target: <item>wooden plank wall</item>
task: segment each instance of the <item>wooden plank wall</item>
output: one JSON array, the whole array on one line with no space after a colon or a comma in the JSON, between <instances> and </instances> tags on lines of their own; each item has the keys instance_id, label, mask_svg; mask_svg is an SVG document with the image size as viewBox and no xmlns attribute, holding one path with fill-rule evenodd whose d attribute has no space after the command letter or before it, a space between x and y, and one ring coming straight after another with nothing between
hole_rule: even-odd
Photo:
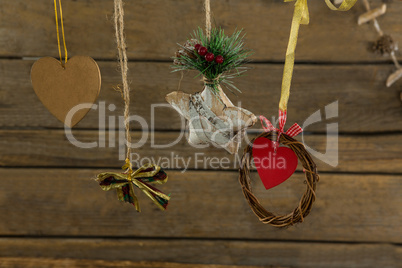
<instances>
[{"instance_id":1,"label":"wooden plank wall","mask_svg":"<svg viewBox=\"0 0 402 268\"><path fill-rule=\"evenodd\" d=\"M155 132L140 132L139 125L133 125L133 136L136 141L145 133L148 137L147 143L135 151L142 157L169 157L173 154L190 159L188 172L181 173L183 166L168 164L169 182L159 188L173 195L167 212L160 212L144 195L138 194L143 211L140 215L130 206L118 202L114 193L102 191L92 179L99 171L116 170L122 163L118 158L118 147L82 149L76 147L67 140L63 127L43 106L35 95L30 83L30 69L36 57L57 55L52 1L0 0L0 267L228 267L234 265L252 267L399 267L402 253L402 194L402 107L400 98L402 80L389 89L384 86L386 78L394 69L388 59L371 53L368 48L377 35L370 24L356 26L357 16L365 11L361 2L346 13L330 11L323 1L309 1L311 21L309 26L301 26L287 122L303 122L313 113L320 110L324 120L306 127L304 138L307 145L324 154L327 147L327 124L337 123L339 128L339 165L334 167L316 159L321 175L317 191L317 200L310 215L303 224L280 230L259 223L244 199L237 180L236 159L215 148L193 150L183 136L174 147L158 149L151 147L151 136L159 144L166 144L179 138L182 120L171 108L161 107L155 110L155 120L151 126L151 104L163 102L166 94L177 89L180 75L169 71L170 58L175 51L177 42L184 42L192 30L203 24L202 0L184 0L126 1L126 31L132 92L132 113L143 117ZM276 115L283 63L294 3L284 3L280 0L212 1L214 21L230 33L237 27L247 31L247 46L254 50L252 71L235 82L245 92L238 97L228 94L230 98L257 114ZM122 114L122 104L119 94L111 90L120 80L115 61L116 51L111 20L113 9L113 0L64 0L63 5L67 43L70 55L90 55L98 61L102 74L102 88L99 101L118 106L107 115L116 117ZM299 168L293 178L275 189L265 191L254 172L256 194L267 207L279 213L293 209L305 188L302 173ZM80 142L98 141L119 134L114 131L98 132L99 111L91 111L72 132ZM379 19L382 29L402 43L402 2L394 1L388 4L387 14ZM195 151L206 157L227 157L231 164L225 169L211 167L204 169L195 159ZM202 84L190 73L185 75L180 89L189 92L200 91ZM325 120L325 106L337 100L339 109L338 117ZM257 125L250 132L251 138L261 131ZM380 6L381 0L370 0L373 7Z\"/></svg>"}]
</instances>

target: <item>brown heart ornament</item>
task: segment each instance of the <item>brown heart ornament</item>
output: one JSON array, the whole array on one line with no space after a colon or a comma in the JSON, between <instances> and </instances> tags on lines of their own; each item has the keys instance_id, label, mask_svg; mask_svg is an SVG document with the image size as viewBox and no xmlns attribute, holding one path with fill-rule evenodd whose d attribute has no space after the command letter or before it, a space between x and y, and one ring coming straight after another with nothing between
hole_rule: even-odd
<instances>
[{"instance_id":1,"label":"brown heart ornament","mask_svg":"<svg viewBox=\"0 0 402 268\"><path fill-rule=\"evenodd\" d=\"M45 57L40 59L33 64L31 71L31 81L36 94L47 109L59 120L69 127L76 125L89 111L92 105L96 100L100 92L101 82L101 74L98 65L91 57L85 56L75 56L68 60L63 68L59 60L51 57ZM87 104L82 107L76 106L80 104ZM69 113L70 117L66 117ZM73 107L75 112L72 111Z\"/></svg>"}]
</instances>

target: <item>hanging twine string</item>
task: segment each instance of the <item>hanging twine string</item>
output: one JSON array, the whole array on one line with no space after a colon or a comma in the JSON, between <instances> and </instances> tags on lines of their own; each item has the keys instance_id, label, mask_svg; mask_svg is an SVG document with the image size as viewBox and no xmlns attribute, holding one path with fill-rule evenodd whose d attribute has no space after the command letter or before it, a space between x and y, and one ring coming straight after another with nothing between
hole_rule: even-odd
<instances>
[{"instance_id":1,"label":"hanging twine string","mask_svg":"<svg viewBox=\"0 0 402 268\"><path fill-rule=\"evenodd\" d=\"M134 186L138 188L152 200L160 209L165 210L170 199L170 195L166 195L151 184L163 184L167 182L168 176L159 166L152 164L146 164L133 171L130 159L131 151L131 140L129 118L130 92L127 76L128 70L128 61L126 51L126 45L124 35L124 12L122 0L114 0L114 19L116 40L118 52L119 65L122 77L123 89L116 87L121 93L124 100L125 107L124 112L124 119L127 153L125 163L122 168L125 172L124 173L112 172L101 173L97 175L97 180L101 188L106 191L113 190L117 190L118 200L133 204L137 211L141 211L138 199L135 194L134 190Z\"/></svg>"},{"instance_id":2,"label":"hanging twine string","mask_svg":"<svg viewBox=\"0 0 402 268\"><path fill-rule=\"evenodd\" d=\"M211 13L210 4L210 0L205 0L204 3L205 14L206 18L205 17L206 23L205 30L207 39L210 39L211 35L211 27L212 29L211 22ZM183 70L179 73L181 73L181 77L179 81L178 88L179 92L180 91L181 85L181 83L183 79Z\"/></svg>"},{"instance_id":3,"label":"hanging twine string","mask_svg":"<svg viewBox=\"0 0 402 268\"><path fill-rule=\"evenodd\" d=\"M210 4L210 0L205 0L204 6L205 6L206 24L206 35L209 40L211 36L211 13Z\"/></svg>"},{"instance_id":4,"label":"hanging twine string","mask_svg":"<svg viewBox=\"0 0 402 268\"><path fill-rule=\"evenodd\" d=\"M129 159L131 154L131 146L130 123L129 118L130 96L130 90L127 77L128 71L128 63L126 51L126 44L124 34L124 17L123 0L114 0L114 15L115 33L118 52L119 65L121 73L123 86L122 93L123 98L125 106L124 111L124 119L126 142L126 163L130 163ZM128 168L129 168L129 172L132 172L131 163Z\"/></svg>"},{"instance_id":5,"label":"hanging twine string","mask_svg":"<svg viewBox=\"0 0 402 268\"><path fill-rule=\"evenodd\" d=\"M65 40L64 27L63 19L62 10L61 0L58 0L60 13L61 26L62 32L62 36L64 48L65 57L65 61L63 64L62 58L61 47L60 43L58 18L57 9L57 4L56 0L54 0L55 18L57 35L58 47L60 62L64 69L65 64L67 63L68 57L67 49Z\"/></svg>"},{"instance_id":6,"label":"hanging twine string","mask_svg":"<svg viewBox=\"0 0 402 268\"><path fill-rule=\"evenodd\" d=\"M207 39L210 39L211 35L211 27L212 29L211 22L211 13L210 4L210 0L205 0L204 3L205 14L206 18L205 19L206 23L205 30ZM181 72L181 77L179 81L178 88L179 92L180 91L181 85L181 83L183 79L183 69Z\"/></svg>"}]
</instances>

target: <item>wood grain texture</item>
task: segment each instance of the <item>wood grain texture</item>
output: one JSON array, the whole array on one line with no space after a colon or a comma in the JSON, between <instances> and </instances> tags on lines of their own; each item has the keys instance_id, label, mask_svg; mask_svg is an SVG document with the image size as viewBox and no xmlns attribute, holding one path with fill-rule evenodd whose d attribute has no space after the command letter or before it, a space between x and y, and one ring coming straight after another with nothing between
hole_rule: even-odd
<instances>
[{"instance_id":1,"label":"wood grain texture","mask_svg":"<svg viewBox=\"0 0 402 268\"><path fill-rule=\"evenodd\" d=\"M137 213L133 207L118 201L115 192L103 192L94 180L96 173L118 169L124 161L119 161L118 132L107 132L109 128L118 128L119 118L123 113L123 102L119 93L112 90L121 80L116 61L116 47L112 20L113 0L63 1L64 24L69 55L86 55L97 59L102 75L102 87L97 110L91 110L72 132L80 142L104 142L109 147L109 134L114 133L113 148L78 149L67 140L61 123L46 110L33 91L30 79L30 70L34 61L28 57L58 56L52 1L0 0L0 267L103 267L170 268L289 267L324 268L351 267L398 267L402 261L401 195L402 177L402 113L400 95L402 79L387 89L384 83L395 68L389 59L372 53L369 48L377 35L370 22L357 26L357 19L365 10L360 0L349 12L331 12L323 1L309 1L310 25L301 27L296 55L296 62L289 105L287 127L296 122L305 128L304 143L323 154L327 148L326 130L338 123L339 131L339 164L333 167L317 159L321 178L317 187L317 199L310 214L303 224L280 230L261 224L244 199L238 180L236 158L217 148L195 149L188 144L184 135L175 146L164 148L151 148L152 136L156 144L165 145L177 139L186 122L165 101L166 94L178 90L180 73L171 73L170 64L178 43L183 43L195 28L204 24L203 0L181 0L125 1L125 19L131 86L132 114L144 119L146 129L141 134L139 122L132 122L133 138L137 142L143 134L149 138L143 147L133 150L143 159L154 159L168 169L169 181L158 188L172 196L167 212L161 212L143 193L137 192L143 213ZM277 116L283 66L294 4L276 0L226 0L212 1L213 21L230 33L237 27L246 30L246 46L254 51L252 68L245 77L237 78L234 83L244 92L237 97L225 90L232 102L258 115ZM264 207L280 215L294 209L306 189L300 167L292 179L266 192L255 171L251 175L254 192ZM387 5L387 13L378 19L382 29L397 42L402 43L401 1L393 1ZM202 90L203 85L194 72L187 72L179 90L192 94ZM106 133L102 128L99 111L105 105ZM250 139L262 132L258 122L249 132ZM191 170L181 173L184 163L174 156L186 159ZM303 124L313 114L322 119L312 124ZM381 6L382 0L369 0L372 8ZM225 159L225 167L220 168L217 159ZM332 103L336 109L331 112L327 106ZM328 151L334 156L335 147Z\"/></svg>"},{"instance_id":2,"label":"wood grain texture","mask_svg":"<svg viewBox=\"0 0 402 268\"><path fill-rule=\"evenodd\" d=\"M167 1L163 0L143 1L127 1L125 8L125 18L128 54L131 59L169 60L177 48L176 42L182 43L188 38L190 33L199 26L204 27L203 1L198 0ZM346 62L379 61L389 61L389 58L378 56L369 51L370 43L376 40L377 34L370 23L358 26L357 21L358 16L365 12L363 4L358 2L349 12L335 12L330 10L323 1L309 1L310 25L301 27L296 57L298 61ZM255 51L253 58L262 61L284 61L294 4L281 1L249 0L214 1L211 7L215 24L222 27L230 34L236 28L243 28L247 34L247 46ZM53 5L44 0L31 1L17 0L11 1L1 0L0 43L0 55L17 57L28 56L57 56L57 47ZM86 55L96 58L115 59L116 51L111 19L113 10L113 2L106 0L85 0L81 1L66 1L63 5L63 11L67 45L70 55ZM378 19L383 30L393 36L396 41L402 42L402 33L400 25L400 15L402 11L402 6L396 1L388 5L387 14ZM373 7L378 7L383 3L379 0L370 1Z\"/></svg>"},{"instance_id":3,"label":"wood grain texture","mask_svg":"<svg viewBox=\"0 0 402 268\"><path fill-rule=\"evenodd\" d=\"M344 133L402 131L402 110L398 90L385 88L385 81L393 67L374 65L341 65L337 66L317 65L296 65L288 112L288 124L298 122L307 131L326 132L328 123L339 123L339 131ZM180 116L165 100L166 94L177 90L180 74L170 72L169 63L129 63L132 94L131 113L145 119L147 128L171 130L181 129L185 124ZM30 68L34 61L0 60L0 128L25 128L30 127L63 128L62 124L50 114L35 95L30 80ZM236 84L244 92L237 97L229 92L228 96L236 106L241 106L257 115L264 114L269 120L273 116L277 117L283 65L257 64L248 73L246 77L236 78ZM119 74L116 70L117 64L113 62L99 62L102 75L102 88L98 104L105 104L106 126L109 126L109 117L115 118L118 127L118 117L123 115L123 104L120 94L111 89L120 82ZM191 94L202 90L202 82L193 78L196 74L191 72L185 74L181 86L181 90ZM76 128L99 128L100 106L95 110L91 110ZM326 106L337 101L338 110L332 119L325 111ZM313 124L302 124L317 111L322 120ZM132 128L140 129L139 123L133 121ZM155 104L160 106L154 108L154 120L152 120L152 108ZM109 110L110 105L116 107L114 111ZM260 128L259 123L253 128ZM395 87L402 85L398 82Z\"/></svg>"},{"instance_id":4,"label":"wood grain texture","mask_svg":"<svg viewBox=\"0 0 402 268\"><path fill-rule=\"evenodd\" d=\"M255 241L190 240L132 239L4 239L0 239L0 255L8 258L0 257L0 264L41 264L32 267L115 267L168 268L227 268L231 267L246 268L258 268L254 266L236 266L240 265L255 265L259 267L296 267L314 268L323 267L329 268L348 267L362 268L373 267L397 267L400 262L401 247L389 244L377 244L307 243ZM38 259L38 257L55 258L73 258L65 260ZM20 256L25 258L14 259L9 256ZM221 265L206 264L202 265L197 263L212 263ZM181 263L168 263L177 261L179 259ZM116 259L127 261L112 261ZM57 264L67 266L53 266ZM16 267L14 266L5 266L1 267Z\"/></svg>"},{"instance_id":5,"label":"wood grain texture","mask_svg":"<svg viewBox=\"0 0 402 268\"><path fill-rule=\"evenodd\" d=\"M402 234L400 226L402 197L399 190L402 182L402 176L368 175L345 175L323 174L317 188L317 199L310 214L302 224L286 229L277 229L260 223L249 207L242 194L237 172L220 172L190 171L183 173L175 171L168 172L169 180L165 185L157 187L167 193L171 193L171 200L167 211L161 212L143 193L137 192L142 211L139 215L132 206L118 202L115 191L103 192L93 179L97 173L108 170L56 169L1 169L2 186L0 190L0 214L5 221L0 221L0 235L35 236L82 236L121 237L196 238L257 239L325 241L347 241L401 243ZM268 191L265 190L256 173L252 173L255 194L263 205L277 213L285 213L294 209L306 187L303 174L296 174L284 183Z\"/></svg>"},{"instance_id":6,"label":"wood grain texture","mask_svg":"<svg viewBox=\"0 0 402 268\"><path fill-rule=\"evenodd\" d=\"M63 130L0 130L0 166L15 167L103 167L116 168L121 166L125 157L124 143L119 146L117 139L120 133L115 133L116 141L109 143L109 133L93 131L76 130L72 132L74 138L79 142L87 144L94 142L101 146L102 139L106 139L104 148L80 148L69 142ZM387 173L397 173L402 174L402 152L401 134L393 134L395 135L339 136L338 145L332 136L318 135L304 135L304 144L323 155L318 155L314 157L320 172L327 171L358 172ZM149 162L153 162L166 169L175 169L182 170L186 169L211 170L237 170L239 161L243 154L244 141L237 155L231 155L221 148L211 146L201 149L188 144L185 133L181 136L179 132L163 132L145 133L133 132L132 142L138 142L144 137L147 142L139 148L133 148L132 161L139 166ZM246 136L250 140L258 135L258 133L251 133ZM302 137L297 137L298 140L303 141ZM119 132L123 135L122 142L124 139L124 132ZM119 161L119 154L122 158Z\"/></svg>"},{"instance_id":7,"label":"wood grain texture","mask_svg":"<svg viewBox=\"0 0 402 268\"><path fill-rule=\"evenodd\" d=\"M112 261L98 260L76 259L62 259L40 258L11 258L7 257L3 258L0 257L0 263L3 268L19 267L30 268L57 268L61 267L70 268L113 268L111 267L123 268L127 267L134 268L233 268L233 266L209 264L197 264L193 263L191 264L167 262L148 262L142 261L138 262L128 261ZM283 266L279 267L280 266L236 266L234 267L241 268L284 268ZM132 254L130 252L126 254Z\"/></svg>"}]
</instances>

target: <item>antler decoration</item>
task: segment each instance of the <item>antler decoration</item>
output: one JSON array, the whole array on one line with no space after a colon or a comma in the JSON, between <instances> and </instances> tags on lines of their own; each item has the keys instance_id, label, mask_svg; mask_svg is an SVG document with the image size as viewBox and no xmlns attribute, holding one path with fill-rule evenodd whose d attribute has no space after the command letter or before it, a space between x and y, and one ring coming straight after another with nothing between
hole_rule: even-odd
<instances>
[{"instance_id":1,"label":"antler decoration","mask_svg":"<svg viewBox=\"0 0 402 268\"><path fill-rule=\"evenodd\" d=\"M358 21L358 25L361 25L367 22L372 21L375 29L380 37L374 43L373 48L375 52L378 52L383 55L389 55L393 62L396 68L396 70L387 78L386 85L388 87L395 83L398 79L402 78L402 68L397 59L395 52L399 49L397 44L390 35L384 33L381 29L377 18L385 13L387 8L386 4L382 4L381 7L371 9L369 2L367 0L363 0L363 4L366 6L367 12L359 16Z\"/></svg>"},{"instance_id":2,"label":"antler decoration","mask_svg":"<svg viewBox=\"0 0 402 268\"><path fill-rule=\"evenodd\" d=\"M119 200L133 204L138 212L141 211L138 200L134 191L134 186L138 187L142 191L162 210L165 210L168 204L170 197L151 185L149 184L164 184L168 178L167 174L157 165L149 164L144 165L135 171L133 172L130 162L126 160L126 164L122 167L125 171L124 173L108 172L101 173L97 175L97 180L101 188L105 191L116 189Z\"/></svg>"}]
</instances>

